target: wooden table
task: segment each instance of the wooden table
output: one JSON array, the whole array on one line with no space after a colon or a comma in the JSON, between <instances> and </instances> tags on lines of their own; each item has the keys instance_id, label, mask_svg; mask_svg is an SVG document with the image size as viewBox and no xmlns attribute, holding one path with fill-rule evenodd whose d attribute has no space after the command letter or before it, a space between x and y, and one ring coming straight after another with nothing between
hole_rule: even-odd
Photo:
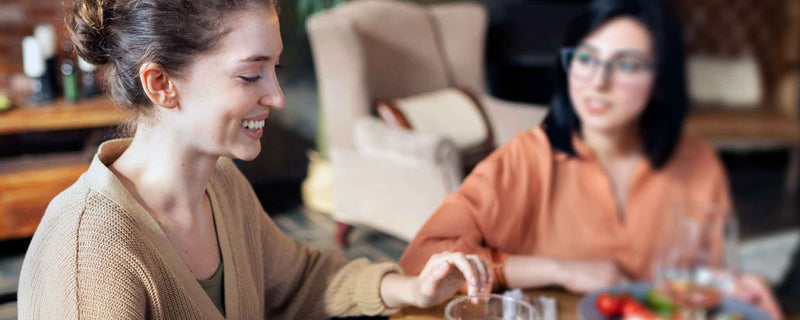
<instances>
[{"instance_id":1,"label":"wooden table","mask_svg":"<svg viewBox=\"0 0 800 320\"><path fill-rule=\"evenodd\" d=\"M558 311L558 320L578 320L577 309L577 305L582 296L557 289L532 289L523 291L530 297L547 296L556 298ZM444 315L444 310L446 303L440 305L429 309L407 308L403 308L397 313L391 316L389 320L441 320Z\"/></svg>"},{"instance_id":2,"label":"wooden table","mask_svg":"<svg viewBox=\"0 0 800 320\"><path fill-rule=\"evenodd\" d=\"M577 306L582 296L557 289L530 289L523 292L530 297L547 296L556 298L558 311L558 320L578 320ZM440 305L429 309L408 308L404 308L390 317L390 320L441 320L444 316L444 309L447 303L444 303ZM786 320L800 320L800 314L786 315Z\"/></svg>"}]
</instances>

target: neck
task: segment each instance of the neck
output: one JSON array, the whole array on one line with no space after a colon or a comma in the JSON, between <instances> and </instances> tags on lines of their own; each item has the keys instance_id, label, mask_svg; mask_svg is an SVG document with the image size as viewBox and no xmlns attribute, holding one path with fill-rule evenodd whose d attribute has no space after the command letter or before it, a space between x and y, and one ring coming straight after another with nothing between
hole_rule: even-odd
<instances>
[{"instance_id":1,"label":"neck","mask_svg":"<svg viewBox=\"0 0 800 320\"><path fill-rule=\"evenodd\" d=\"M612 130L591 130L584 128L581 129L583 139L586 144L596 155L601 161L619 159L641 154L641 139L638 126L632 125L623 128Z\"/></svg>"},{"instance_id":2,"label":"neck","mask_svg":"<svg viewBox=\"0 0 800 320\"><path fill-rule=\"evenodd\" d=\"M191 148L178 136L168 136L170 132L140 124L130 146L113 165L112 169L143 206L160 221L194 221L204 212L203 207L206 186L219 156L208 155Z\"/></svg>"}]
</instances>

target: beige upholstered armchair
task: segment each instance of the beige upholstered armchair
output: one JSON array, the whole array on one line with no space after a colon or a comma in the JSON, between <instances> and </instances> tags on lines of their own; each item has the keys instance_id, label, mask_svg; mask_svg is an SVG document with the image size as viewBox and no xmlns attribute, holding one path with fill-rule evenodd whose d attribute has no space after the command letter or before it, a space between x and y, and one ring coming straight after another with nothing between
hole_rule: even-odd
<instances>
[{"instance_id":1,"label":"beige upholstered armchair","mask_svg":"<svg viewBox=\"0 0 800 320\"><path fill-rule=\"evenodd\" d=\"M372 111L374 101L410 96L450 87L466 88L477 95L484 108L497 146L502 145L518 132L538 125L546 112L545 108L497 100L486 95L484 85L484 43L488 17L486 10L477 3L456 3L425 5L389 0L355 0L313 16L307 24L317 76L333 174L334 219L339 223L339 241L345 241L349 225L364 225L409 241L448 194L456 190L463 178L457 150L451 141L440 136L392 128L379 121Z\"/></svg>"}]
</instances>

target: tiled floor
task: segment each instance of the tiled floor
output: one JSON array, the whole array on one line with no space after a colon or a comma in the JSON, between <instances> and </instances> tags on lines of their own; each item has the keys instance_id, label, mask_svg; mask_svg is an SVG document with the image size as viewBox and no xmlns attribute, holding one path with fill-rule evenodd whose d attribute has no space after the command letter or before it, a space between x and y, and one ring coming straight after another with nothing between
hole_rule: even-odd
<instances>
[{"instance_id":1,"label":"tiled floor","mask_svg":"<svg viewBox=\"0 0 800 320\"><path fill-rule=\"evenodd\" d=\"M337 250L334 240L335 225L329 216L299 208L272 217L278 226L295 240L308 242L312 248L323 250ZM405 249L407 243L403 241L378 232L363 228L356 228L350 233L349 240L350 245L344 250L344 255L351 259L364 257L376 262L397 261Z\"/></svg>"}]
</instances>

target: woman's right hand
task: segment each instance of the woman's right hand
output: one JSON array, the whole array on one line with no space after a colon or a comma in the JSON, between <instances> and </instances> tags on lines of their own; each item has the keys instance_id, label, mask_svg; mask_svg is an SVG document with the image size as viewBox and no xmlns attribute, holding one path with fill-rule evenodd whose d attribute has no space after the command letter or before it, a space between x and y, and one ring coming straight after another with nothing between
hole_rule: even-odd
<instances>
[{"instance_id":1,"label":"woman's right hand","mask_svg":"<svg viewBox=\"0 0 800 320\"><path fill-rule=\"evenodd\" d=\"M557 281L562 286L569 291L579 293L585 293L609 287L623 281L627 281L626 277L616 263L610 260L561 260L559 263L561 271Z\"/></svg>"}]
</instances>

